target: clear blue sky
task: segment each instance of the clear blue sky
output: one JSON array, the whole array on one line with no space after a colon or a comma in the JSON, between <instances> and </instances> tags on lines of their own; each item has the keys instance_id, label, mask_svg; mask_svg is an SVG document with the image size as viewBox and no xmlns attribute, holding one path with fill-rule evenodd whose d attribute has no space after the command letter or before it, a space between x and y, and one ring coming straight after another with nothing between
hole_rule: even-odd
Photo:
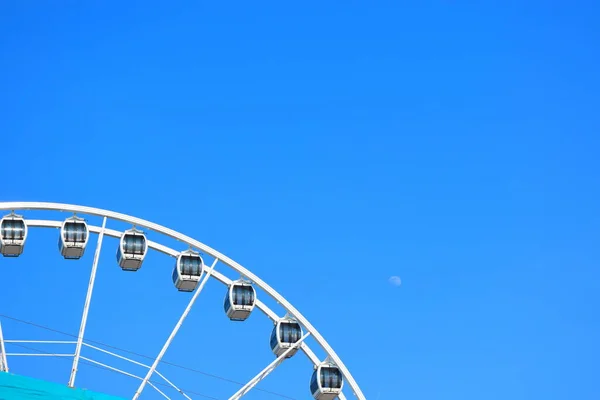
<instances>
[{"instance_id":1,"label":"clear blue sky","mask_svg":"<svg viewBox=\"0 0 600 400\"><path fill-rule=\"evenodd\" d=\"M237 259L281 292L315 324L349 367L369 399L476 400L599 399L600 213L600 100L598 6L592 2L516 1L484 5L458 1L366 2L228 2L61 2L5 1L0 8L0 130L3 178L0 200L58 201L95 206L136 215L184 232ZM115 240L106 240L91 311L88 338L154 356L189 299L170 283L171 258L154 254L137 274L123 274L114 262ZM56 248L56 231L33 231L21 260L0 259L3 313L76 334L93 253L78 262L62 262ZM258 313L244 324L228 323L222 311L223 286L211 281L165 359L233 380L246 381L273 359L267 344L271 323ZM311 365L301 353L259 386L298 399L307 399ZM163 371L183 388L220 399L235 392L237 385L167 366ZM77 383L129 397L137 383L84 365ZM53 360L12 359L13 370L67 383L70 363ZM3 319L6 337L35 338L50 334ZM247 399L279 398L255 391ZM389 283L391 275L403 279L400 288Z\"/></svg>"}]
</instances>

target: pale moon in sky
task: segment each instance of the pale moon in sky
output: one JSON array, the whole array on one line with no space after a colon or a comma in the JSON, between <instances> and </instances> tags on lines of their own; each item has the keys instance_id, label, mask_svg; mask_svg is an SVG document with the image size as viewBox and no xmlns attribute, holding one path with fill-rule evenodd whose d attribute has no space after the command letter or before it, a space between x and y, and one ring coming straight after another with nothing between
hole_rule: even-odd
<instances>
[{"instance_id":1,"label":"pale moon in sky","mask_svg":"<svg viewBox=\"0 0 600 400\"><path fill-rule=\"evenodd\" d=\"M389 279L389 283L394 286L401 286L401 278L398 276L391 276Z\"/></svg>"}]
</instances>

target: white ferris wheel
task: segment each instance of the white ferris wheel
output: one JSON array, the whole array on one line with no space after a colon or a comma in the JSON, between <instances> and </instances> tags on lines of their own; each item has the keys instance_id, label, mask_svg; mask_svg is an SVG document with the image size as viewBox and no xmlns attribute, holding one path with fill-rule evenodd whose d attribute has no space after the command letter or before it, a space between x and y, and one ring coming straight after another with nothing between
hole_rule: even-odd
<instances>
[{"instance_id":1,"label":"white ferris wheel","mask_svg":"<svg viewBox=\"0 0 600 400\"><path fill-rule=\"evenodd\" d=\"M72 358L72 367L67 386L75 387L79 363L83 360L88 363L95 363L138 380L139 385L131 397L135 400L141 396L146 386L150 386L165 398L170 399L151 379L154 374L188 400L193 399L157 369L157 368L210 277L225 285L224 312L231 321L243 322L257 309L273 322L273 328L270 334L270 346L275 358L235 393L228 400L240 399L285 361L301 350L313 365L313 373L306 378L312 397L318 400L346 399L344 392L360 400L366 399L357 383L340 358L313 325L287 300L259 277L232 259L201 242L176 231L152 222L124 214L91 207L68 204L41 202L0 202L0 208L5 214L0 221L0 253L5 257L18 257L23 253L30 228L53 228L59 230L58 247L61 255L66 259L81 259L88 246L93 233L98 236L78 335L70 342L74 347L74 352L64 355ZM86 325L95 282L99 258L105 236L119 239L115 260L122 270L133 272L140 269L149 251L154 250L175 258L172 276L173 285L181 292L194 292L190 300L164 344L151 363L143 364L88 343L85 339ZM142 366L148 371L144 375L135 375L82 355L82 350L86 346ZM5 344L32 341L4 339L0 324L0 373L9 371L11 357L25 354L7 352ZM171 248L155 241L150 241L147 236L149 232L174 239L190 247L185 250ZM26 211L62 212L68 214L65 219L26 219ZM285 315L278 315L260 299L266 295L285 308ZM326 355L325 359L320 359L305 341L310 335ZM118 221L132 226L128 229L122 230L109 229L108 221ZM232 280L218 270L223 267L231 269L242 278ZM102 217L101 227L88 224L82 216ZM44 343L52 343L55 341L34 341ZM346 385L350 389L342 392Z\"/></svg>"}]
</instances>

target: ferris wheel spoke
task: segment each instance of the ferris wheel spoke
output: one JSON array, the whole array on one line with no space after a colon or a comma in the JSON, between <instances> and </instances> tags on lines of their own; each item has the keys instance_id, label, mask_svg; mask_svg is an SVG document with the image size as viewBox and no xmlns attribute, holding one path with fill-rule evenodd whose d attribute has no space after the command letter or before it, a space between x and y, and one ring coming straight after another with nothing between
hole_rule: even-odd
<instances>
[{"instance_id":1,"label":"ferris wheel spoke","mask_svg":"<svg viewBox=\"0 0 600 400\"><path fill-rule=\"evenodd\" d=\"M77 372L78 366L85 329L95 281L96 273L104 235L107 219L106 215L103 219L102 227L99 233L96 250L94 256L87 293L78 336L73 364L68 386L73 388Z\"/></svg>"},{"instance_id":2,"label":"ferris wheel spoke","mask_svg":"<svg viewBox=\"0 0 600 400\"><path fill-rule=\"evenodd\" d=\"M245 395L261 381L265 378L281 364L287 357L291 353L297 349L310 334L310 332L308 332L298 340L294 345L290 347L280 355L272 362L232 396L228 400L237 400Z\"/></svg>"},{"instance_id":3,"label":"ferris wheel spoke","mask_svg":"<svg viewBox=\"0 0 600 400\"><path fill-rule=\"evenodd\" d=\"M0 322L0 372L7 372L9 371L8 366L5 348L3 335L2 326Z\"/></svg>"},{"instance_id":4,"label":"ferris wheel spoke","mask_svg":"<svg viewBox=\"0 0 600 400\"><path fill-rule=\"evenodd\" d=\"M178 332L190 311L195 302L211 275L219 259L216 257L209 270L197 289L191 299L176 325L167 340L164 344L160 352L154 361L150 369L141 383L133 397L133 400L137 400L151 377L174 338Z\"/></svg>"}]
</instances>

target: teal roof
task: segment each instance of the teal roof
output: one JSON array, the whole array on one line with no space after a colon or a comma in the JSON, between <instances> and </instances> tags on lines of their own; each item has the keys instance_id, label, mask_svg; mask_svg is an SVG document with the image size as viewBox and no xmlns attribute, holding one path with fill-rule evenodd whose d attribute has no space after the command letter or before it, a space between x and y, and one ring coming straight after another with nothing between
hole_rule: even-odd
<instances>
[{"instance_id":1,"label":"teal roof","mask_svg":"<svg viewBox=\"0 0 600 400\"><path fill-rule=\"evenodd\" d=\"M125 400L122 398L89 391L84 389L70 388L65 385L54 383L23 376L17 375L10 373L0 372L0 399L5 400L11 400L15 399L24 400L38 400L55 399L70 400Z\"/></svg>"}]
</instances>

